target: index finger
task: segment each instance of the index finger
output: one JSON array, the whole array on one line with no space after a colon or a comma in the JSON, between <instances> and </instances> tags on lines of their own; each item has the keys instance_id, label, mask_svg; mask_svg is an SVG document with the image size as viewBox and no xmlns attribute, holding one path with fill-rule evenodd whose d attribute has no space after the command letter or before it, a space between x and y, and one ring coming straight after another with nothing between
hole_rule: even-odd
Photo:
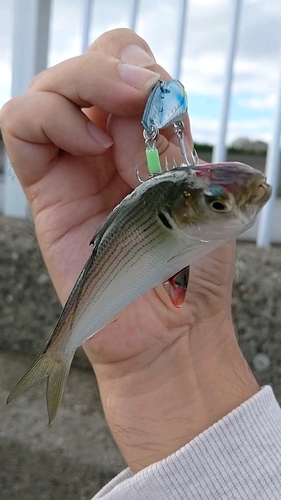
<instances>
[{"instance_id":1,"label":"index finger","mask_svg":"<svg viewBox=\"0 0 281 500\"><path fill-rule=\"evenodd\" d=\"M44 176L59 154L60 149L74 156L89 156L103 153L112 139L91 125L91 133L89 133L89 122L80 108L94 105L108 113L123 115L131 115L141 111L148 96L148 81L152 86L160 75L142 67L146 65L155 65L155 61L145 42L134 33L128 30L116 30L105 34L96 41L84 55L71 59L43 72L32 81L29 92L24 96L17 97L4 106L1 113L1 122L8 153L12 163L23 185L30 185ZM143 88L141 90L133 87L132 74L136 78L135 83ZM105 122L96 121L96 124L105 129ZM132 65L134 58L133 53L135 53L137 66ZM125 58L129 63L121 61Z\"/></svg>"},{"instance_id":2,"label":"index finger","mask_svg":"<svg viewBox=\"0 0 281 500\"><path fill-rule=\"evenodd\" d=\"M95 105L107 112L121 116L131 116L141 111L147 98L149 89L157 82L160 75L153 55L146 42L132 31L125 29L119 29L105 33L90 46L86 53L63 62L43 72L34 78L30 86L30 91L41 91L54 92L62 95L80 107L86 108Z\"/></svg>"}]
</instances>

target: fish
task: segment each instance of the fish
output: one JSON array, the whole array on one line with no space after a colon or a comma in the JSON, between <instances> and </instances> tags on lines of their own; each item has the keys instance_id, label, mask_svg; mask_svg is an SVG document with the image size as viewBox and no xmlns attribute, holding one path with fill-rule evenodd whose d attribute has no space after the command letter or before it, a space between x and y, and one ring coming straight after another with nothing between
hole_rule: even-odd
<instances>
[{"instance_id":1,"label":"fish","mask_svg":"<svg viewBox=\"0 0 281 500\"><path fill-rule=\"evenodd\" d=\"M58 410L74 354L81 344L118 317L132 302L154 287L170 280L169 285L166 289L173 303L183 301L188 279L188 265L240 234L253 224L258 212L270 197L270 187L262 173L246 165L234 162L229 163L197 165L191 167L181 166L154 176L141 184L120 202L100 225L90 243L93 247L92 252L80 274L60 315L51 337L42 351L35 359L27 371L8 396L7 403L47 378L46 396L49 424L53 422ZM180 298L174 294L178 286Z\"/></svg>"},{"instance_id":2,"label":"fish","mask_svg":"<svg viewBox=\"0 0 281 500\"><path fill-rule=\"evenodd\" d=\"M167 82L159 81L152 90L147 101L141 122L145 130L149 133L169 126L181 120L187 112L187 95L182 83L178 80L172 80Z\"/></svg>"}]
</instances>

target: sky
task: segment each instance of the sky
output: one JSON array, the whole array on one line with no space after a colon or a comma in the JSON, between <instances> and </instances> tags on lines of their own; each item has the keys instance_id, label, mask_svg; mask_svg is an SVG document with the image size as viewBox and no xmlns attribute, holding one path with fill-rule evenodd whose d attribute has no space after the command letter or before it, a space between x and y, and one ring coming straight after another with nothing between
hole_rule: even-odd
<instances>
[{"instance_id":1,"label":"sky","mask_svg":"<svg viewBox=\"0 0 281 500\"><path fill-rule=\"evenodd\" d=\"M272 134L272 123L277 90L279 84L281 61L281 0L243 0L238 44L235 61L227 139L228 144L240 136L254 140L270 141ZM225 68L227 43L230 29L231 11L233 0L189 0L186 18L182 65L180 78L188 93L189 107L193 136L196 142L215 144L217 135L218 121ZM175 60L177 40L179 29L181 0L140 0L139 13L136 26L136 32L149 43L158 62L168 70L172 76L175 70ZM81 53L83 13L84 0L52 0L48 66ZM13 29L13 1L0 0L0 107L10 98L11 86L12 37ZM94 0L90 36L90 42L94 41L102 32L115 28L128 26L133 0Z\"/></svg>"}]
</instances>

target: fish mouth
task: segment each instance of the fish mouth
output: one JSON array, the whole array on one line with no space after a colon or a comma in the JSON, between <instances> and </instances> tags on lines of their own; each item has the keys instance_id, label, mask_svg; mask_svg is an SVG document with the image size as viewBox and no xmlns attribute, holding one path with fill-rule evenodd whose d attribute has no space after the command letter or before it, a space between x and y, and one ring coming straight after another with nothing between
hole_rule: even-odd
<instances>
[{"instance_id":1,"label":"fish mouth","mask_svg":"<svg viewBox=\"0 0 281 500\"><path fill-rule=\"evenodd\" d=\"M251 179L251 181L248 185L248 187L246 190L238 200L238 205L243 211L243 206L247 206L252 205L258 207L260 210L264 205L270 198L272 191L272 187L268 184L264 175L261 174Z\"/></svg>"},{"instance_id":2,"label":"fish mouth","mask_svg":"<svg viewBox=\"0 0 281 500\"><path fill-rule=\"evenodd\" d=\"M240 216L238 217L242 223L245 223L248 218L248 222L245 226L243 232L244 232L251 227L260 211L270 198L272 193L272 187L266 182L266 178L263 176L259 176L252 185L245 198L242 197L239 201L238 206L240 209Z\"/></svg>"},{"instance_id":3,"label":"fish mouth","mask_svg":"<svg viewBox=\"0 0 281 500\"><path fill-rule=\"evenodd\" d=\"M251 199L251 203L257 204L264 205L269 199L272 193L272 187L264 180L258 183L256 191Z\"/></svg>"}]
</instances>

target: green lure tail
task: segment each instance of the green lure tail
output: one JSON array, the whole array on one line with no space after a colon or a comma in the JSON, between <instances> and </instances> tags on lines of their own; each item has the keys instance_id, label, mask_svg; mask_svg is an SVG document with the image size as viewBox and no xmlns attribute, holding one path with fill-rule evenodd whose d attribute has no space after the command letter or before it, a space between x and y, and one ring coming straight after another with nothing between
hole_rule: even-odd
<instances>
[{"instance_id":1,"label":"green lure tail","mask_svg":"<svg viewBox=\"0 0 281 500\"><path fill-rule=\"evenodd\" d=\"M158 174L162 173L162 170L158 151L156 147L152 148L148 147L146 149L146 156L149 174L152 175Z\"/></svg>"}]
</instances>

